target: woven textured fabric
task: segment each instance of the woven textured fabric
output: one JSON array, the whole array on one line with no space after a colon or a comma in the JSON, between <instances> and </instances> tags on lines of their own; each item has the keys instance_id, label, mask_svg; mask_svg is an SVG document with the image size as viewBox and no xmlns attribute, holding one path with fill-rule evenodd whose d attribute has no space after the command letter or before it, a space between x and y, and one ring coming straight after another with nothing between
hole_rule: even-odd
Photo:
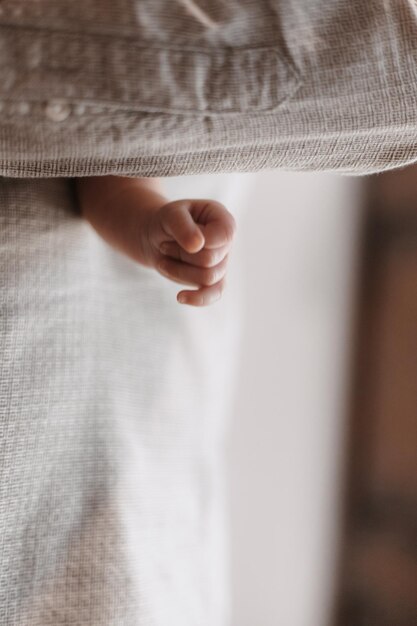
<instances>
[{"instance_id":1,"label":"woven textured fabric","mask_svg":"<svg viewBox=\"0 0 417 626\"><path fill-rule=\"evenodd\" d=\"M79 217L68 179L29 180L0 177L0 625L5 626L220 626L227 624L228 594L222 474L224 434L230 410L234 358L238 328L237 303L225 295L219 306L199 309L177 305L178 285L120 255L99 238L87 222ZM191 193L190 181L184 180L183 189ZM199 184L207 192L207 187L198 176Z\"/></svg>"},{"instance_id":2,"label":"woven textured fabric","mask_svg":"<svg viewBox=\"0 0 417 626\"><path fill-rule=\"evenodd\" d=\"M149 176L163 176L221 171L250 171L277 167L298 170L323 170L362 174L403 166L417 160L417 12L415 0L262 0L201 0L197 3L210 20L203 24L181 2L162 0L2 0L0 18L0 174L7 176L44 177L115 173ZM64 115L48 117L48 102L60 101Z\"/></svg>"},{"instance_id":3,"label":"woven textured fabric","mask_svg":"<svg viewBox=\"0 0 417 626\"><path fill-rule=\"evenodd\" d=\"M200 14L173 0L0 0L0 625L5 626L224 626L228 613L221 463L222 442L229 405L237 312L220 306L198 311L176 303L177 285L117 254L78 215L71 177L104 174L158 176L280 168L364 173L402 166L417 160L417 14L412 0L290 0L198 0Z\"/></svg>"}]
</instances>

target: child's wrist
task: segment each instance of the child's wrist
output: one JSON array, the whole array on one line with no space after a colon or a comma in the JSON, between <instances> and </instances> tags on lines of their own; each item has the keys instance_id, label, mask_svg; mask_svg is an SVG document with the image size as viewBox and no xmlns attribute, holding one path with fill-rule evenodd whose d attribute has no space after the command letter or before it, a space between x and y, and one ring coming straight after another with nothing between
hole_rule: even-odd
<instances>
[{"instance_id":1,"label":"child's wrist","mask_svg":"<svg viewBox=\"0 0 417 626\"><path fill-rule=\"evenodd\" d=\"M155 179L141 179L104 176L76 180L76 185L80 208L82 216L89 222L102 238L115 248L120 250L136 261L146 266L154 266L157 260L149 241L149 233L153 217L160 207L166 204L167 200L160 192L161 188Z\"/></svg>"}]
</instances>

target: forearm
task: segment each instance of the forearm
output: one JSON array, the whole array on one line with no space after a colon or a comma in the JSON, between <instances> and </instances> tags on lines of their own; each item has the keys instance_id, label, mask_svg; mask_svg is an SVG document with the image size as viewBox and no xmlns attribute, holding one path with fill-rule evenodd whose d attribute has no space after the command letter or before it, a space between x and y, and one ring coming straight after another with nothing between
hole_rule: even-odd
<instances>
[{"instance_id":1,"label":"forearm","mask_svg":"<svg viewBox=\"0 0 417 626\"><path fill-rule=\"evenodd\" d=\"M129 250L129 257L147 266L146 241L145 234L151 215L167 202L159 179L110 176L99 176L97 177L84 177L76 179L76 187L81 213L90 223L100 236L115 248L125 252Z\"/></svg>"},{"instance_id":2,"label":"forearm","mask_svg":"<svg viewBox=\"0 0 417 626\"><path fill-rule=\"evenodd\" d=\"M127 193L134 187L136 188L136 198L138 189L140 193L140 206L137 206L137 212L141 214L145 220L147 213L155 211L168 201L164 196L160 180L155 178L144 178L108 176L83 177L76 179L76 188L82 214L87 219L93 218L99 211L101 215L105 212L114 212L116 208L121 209L122 205L121 196L125 198Z\"/></svg>"}]
</instances>

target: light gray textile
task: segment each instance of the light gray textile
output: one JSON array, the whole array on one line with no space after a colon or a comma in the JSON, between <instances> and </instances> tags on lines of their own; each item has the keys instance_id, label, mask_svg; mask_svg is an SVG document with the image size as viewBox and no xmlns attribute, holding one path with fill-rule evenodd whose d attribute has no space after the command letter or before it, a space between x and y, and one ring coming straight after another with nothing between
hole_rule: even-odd
<instances>
[{"instance_id":1,"label":"light gray textile","mask_svg":"<svg viewBox=\"0 0 417 626\"><path fill-rule=\"evenodd\" d=\"M222 470L223 439L230 409L234 357L239 325L235 301L227 298L217 306L202 309L180 306L174 298L179 286L113 251L77 213L69 182L64 179L0 179L0 625L5 626L207 626L227 624L228 608L227 553L225 549Z\"/></svg>"},{"instance_id":2,"label":"light gray textile","mask_svg":"<svg viewBox=\"0 0 417 626\"><path fill-rule=\"evenodd\" d=\"M5 626L223 626L227 620L227 594L223 523L221 455L235 335L222 307L197 310L177 305L174 284L112 251L79 216L69 177L108 173L159 176L280 167L362 173L398 167L417 160L417 18L412 0L303 0L205 0L197 3L218 26L209 29L173 0L2 0L0 7L0 625Z\"/></svg>"},{"instance_id":3,"label":"light gray textile","mask_svg":"<svg viewBox=\"0 0 417 626\"><path fill-rule=\"evenodd\" d=\"M66 176L109 173L161 176L206 172L276 168L366 173L397 167L417 161L417 12L415 0L198 0L198 4L216 24L212 29L202 24L176 0L5 0L1 1L0 32L0 174L7 176ZM53 121L45 112L45 103L56 98L63 101L69 116L63 121Z\"/></svg>"}]
</instances>

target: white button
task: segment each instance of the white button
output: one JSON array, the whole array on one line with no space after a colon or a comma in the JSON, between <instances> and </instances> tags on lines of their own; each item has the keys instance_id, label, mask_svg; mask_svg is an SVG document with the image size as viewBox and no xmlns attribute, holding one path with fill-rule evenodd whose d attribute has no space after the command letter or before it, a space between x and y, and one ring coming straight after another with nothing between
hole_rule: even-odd
<instances>
[{"instance_id":1,"label":"white button","mask_svg":"<svg viewBox=\"0 0 417 626\"><path fill-rule=\"evenodd\" d=\"M17 112L22 115L27 115L30 111L30 104L26 102L19 102L17 106Z\"/></svg>"},{"instance_id":2,"label":"white button","mask_svg":"<svg viewBox=\"0 0 417 626\"><path fill-rule=\"evenodd\" d=\"M74 111L76 115L84 115L86 111L86 106L83 104L78 104L77 106L76 104Z\"/></svg>"},{"instance_id":3,"label":"white button","mask_svg":"<svg viewBox=\"0 0 417 626\"><path fill-rule=\"evenodd\" d=\"M47 117L51 120L57 122L63 121L67 119L71 112L71 108L69 104L63 101L57 100L52 100L47 103L45 108L45 112Z\"/></svg>"}]
</instances>

